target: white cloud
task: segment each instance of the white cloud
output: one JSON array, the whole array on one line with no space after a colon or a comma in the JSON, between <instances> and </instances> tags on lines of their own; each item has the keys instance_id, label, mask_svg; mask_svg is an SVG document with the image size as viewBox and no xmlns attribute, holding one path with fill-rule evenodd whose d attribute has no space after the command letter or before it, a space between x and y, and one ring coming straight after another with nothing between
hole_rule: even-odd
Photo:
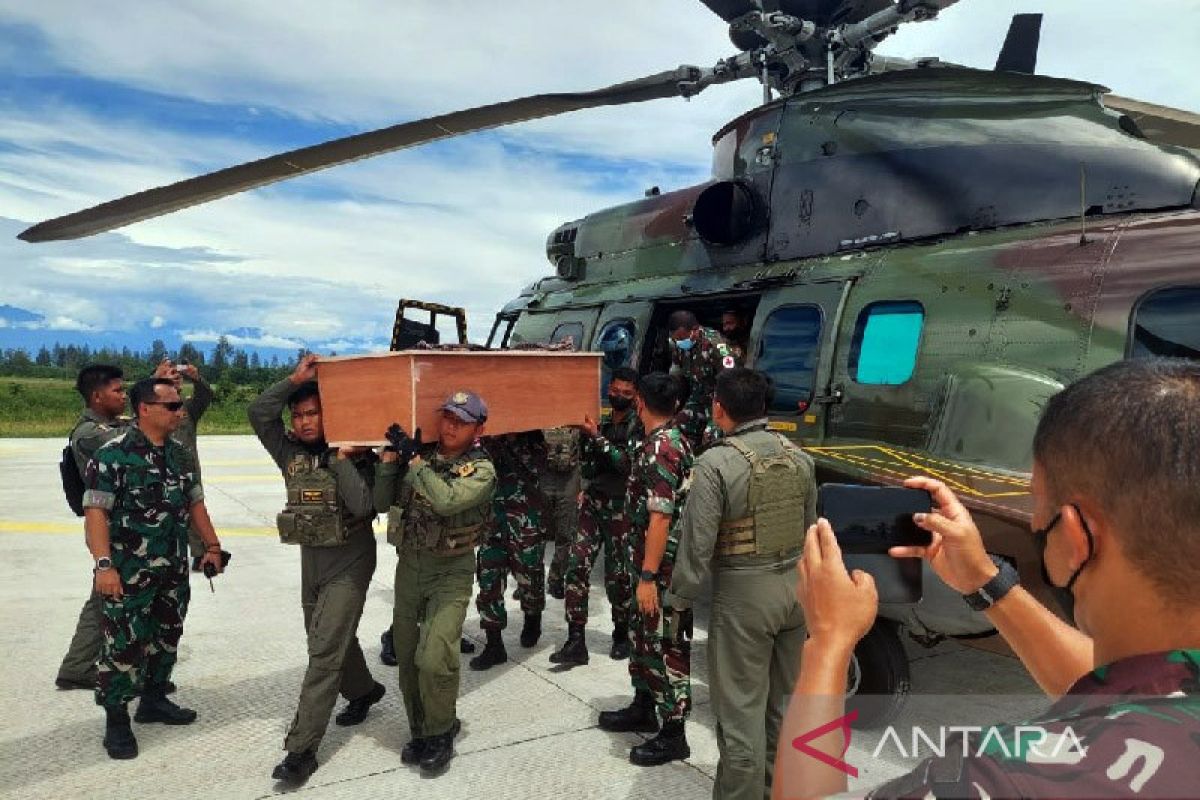
<instances>
[{"instance_id":1,"label":"white cloud","mask_svg":"<svg viewBox=\"0 0 1200 800\"><path fill-rule=\"evenodd\" d=\"M149 325L152 329L159 329L164 326L166 321L163 316L159 315L154 315L151 319Z\"/></svg>"},{"instance_id":2,"label":"white cloud","mask_svg":"<svg viewBox=\"0 0 1200 800\"><path fill-rule=\"evenodd\" d=\"M233 335L227 335L211 330L205 331L180 331L179 335L183 340L195 343L216 343L223 335L231 345L242 348L249 347L284 349L290 349L295 350L304 346L305 342L301 340L267 334L253 337Z\"/></svg>"}]
</instances>

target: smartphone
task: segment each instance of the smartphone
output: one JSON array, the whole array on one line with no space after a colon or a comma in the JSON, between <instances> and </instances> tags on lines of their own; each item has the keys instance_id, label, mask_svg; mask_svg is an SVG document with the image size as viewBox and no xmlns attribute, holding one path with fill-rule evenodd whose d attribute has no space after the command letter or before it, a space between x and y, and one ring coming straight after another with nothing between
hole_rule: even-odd
<instances>
[{"instance_id":1,"label":"smartphone","mask_svg":"<svg viewBox=\"0 0 1200 800\"><path fill-rule=\"evenodd\" d=\"M845 484L824 484L818 490L818 515L826 518L835 532L839 546L845 554L887 554L889 548L897 546L925 546L931 543L931 534L913 523L913 513L929 513L932 508L931 495L924 490L899 487L882 487Z\"/></svg>"}]
</instances>

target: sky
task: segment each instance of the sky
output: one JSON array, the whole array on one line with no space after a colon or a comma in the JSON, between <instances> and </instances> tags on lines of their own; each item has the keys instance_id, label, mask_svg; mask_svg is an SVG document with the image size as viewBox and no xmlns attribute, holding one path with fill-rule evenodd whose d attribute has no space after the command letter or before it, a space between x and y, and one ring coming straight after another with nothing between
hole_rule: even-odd
<instances>
[{"instance_id":1,"label":"sky","mask_svg":"<svg viewBox=\"0 0 1200 800\"><path fill-rule=\"evenodd\" d=\"M14 238L25 226L115 197L288 149L447 111L543 92L588 90L688 63L707 66L734 52L723 22L695 0L509 0L497 4L458 0L260 0L174 0L170 3L97 3L92 0L0 0L0 348L74 342L146 348L153 338L210 347L221 334L242 347L291 354L299 347L344 353L386 349L397 299L418 298L466 307L472 340L485 338L495 311L527 284L553 271L544 254L546 236L561 223L640 197L650 185L669 191L706 180L711 160L710 137L723 123L761 102L761 88L752 80L712 88L690 101L671 99L526 123L362 161L79 241L32 245ZM1026 0L963 0L932 22L908 26L885 42L879 53L907 57L936 55L951 62L990 69L1012 13L1044 11L1038 73L1101 82L1119 94L1200 112L1200 84L1194 77L1195 42L1200 41L1200 3L1195 0Z\"/></svg>"}]
</instances>

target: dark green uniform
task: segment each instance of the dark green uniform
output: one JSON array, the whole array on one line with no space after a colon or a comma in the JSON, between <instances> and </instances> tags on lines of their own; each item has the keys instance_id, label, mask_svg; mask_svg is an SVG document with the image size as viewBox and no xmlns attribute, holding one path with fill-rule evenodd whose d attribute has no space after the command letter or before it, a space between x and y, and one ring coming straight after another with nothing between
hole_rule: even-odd
<instances>
[{"instance_id":1,"label":"dark green uniform","mask_svg":"<svg viewBox=\"0 0 1200 800\"><path fill-rule=\"evenodd\" d=\"M674 609L689 609L711 569L713 594L707 653L710 691L720 753L713 798L756 800L770 795L770 779L780 722L797 676L801 649L806 633L803 614L795 595L795 563L799 558L805 531L815 520L816 489L812 459L784 437L766 430L766 418L745 423L697 458L681 520L678 547L666 605Z\"/></svg>"},{"instance_id":2,"label":"dark green uniform","mask_svg":"<svg viewBox=\"0 0 1200 800\"><path fill-rule=\"evenodd\" d=\"M323 544L301 544L301 598L309 656L295 716L283 745L289 752L300 753L315 749L320 743L339 692L347 701L367 696L375 687L357 639L357 628L376 563L376 549L371 525L375 515L371 491L375 456L338 460L336 452L322 443L309 447L289 436L280 417L283 409L296 386L287 378L270 387L251 404L248 413L252 427L268 453L283 472L289 491L288 506L280 516L281 536L292 538L291 531L313 521L312 539ZM304 507L305 493L320 493L322 484L336 488L336 498L311 498L342 518L337 541L323 529L337 526L330 514L311 513Z\"/></svg>"},{"instance_id":3,"label":"dark green uniform","mask_svg":"<svg viewBox=\"0 0 1200 800\"><path fill-rule=\"evenodd\" d=\"M578 499L581 487L579 432L573 428L556 428L545 431L548 452L546 469L541 477L541 486L545 501L544 525L547 539L553 543L553 553L547 579L551 594L557 597L563 596L565 575L569 553L577 533L579 521Z\"/></svg>"},{"instance_id":4,"label":"dark green uniform","mask_svg":"<svg viewBox=\"0 0 1200 800\"><path fill-rule=\"evenodd\" d=\"M197 427L201 418L213 400L212 390L202 379L193 383L193 392L191 397L185 401L185 416L171 436L186 447L194 458L193 469L197 482L201 482L201 467L198 454ZM192 557L197 558L203 556L205 549L202 540L197 532L189 530L189 546Z\"/></svg>"},{"instance_id":5,"label":"dark green uniform","mask_svg":"<svg viewBox=\"0 0 1200 800\"><path fill-rule=\"evenodd\" d=\"M670 371L687 379L689 383L689 393L676 419L677 424L695 450L704 444L706 430L712 427L710 418L713 395L717 375L723 370L738 366L737 360L719 332L709 328L700 327L700 339L686 352L673 345L671 349L672 365Z\"/></svg>"},{"instance_id":6,"label":"dark green uniform","mask_svg":"<svg viewBox=\"0 0 1200 800\"><path fill-rule=\"evenodd\" d=\"M190 471L191 457L184 447L169 437L161 447L153 445L136 426L131 426L99 448L86 469L84 508L101 508L108 513L112 563L122 582L123 597L103 599L102 645L97 672L96 704L108 707L121 707L140 693L160 694L172 675L190 594L186 544L192 505L203 500L203 492Z\"/></svg>"},{"instance_id":7,"label":"dark green uniform","mask_svg":"<svg viewBox=\"0 0 1200 800\"><path fill-rule=\"evenodd\" d=\"M77 684L94 684L96 679L96 662L102 646L101 622L102 618L102 598L93 588L79 615L74 635L58 671L57 679ZM126 423L122 420L105 418L89 408L83 411L70 435L70 446L79 475L83 478L88 463L100 446L124 430Z\"/></svg>"},{"instance_id":8,"label":"dark green uniform","mask_svg":"<svg viewBox=\"0 0 1200 800\"><path fill-rule=\"evenodd\" d=\"M485 451L476 447L452 459L440 457L432 447L425 449L422 464L402 470L396 463L381 462L376 469L375 508L388 513L388 540L397 547L393 633L401 689L413 738L417 739L448 734L454 724L460 674L459 646L475 570L474 548L489 518L496 473Z\"/></svg>"}]
</instances>

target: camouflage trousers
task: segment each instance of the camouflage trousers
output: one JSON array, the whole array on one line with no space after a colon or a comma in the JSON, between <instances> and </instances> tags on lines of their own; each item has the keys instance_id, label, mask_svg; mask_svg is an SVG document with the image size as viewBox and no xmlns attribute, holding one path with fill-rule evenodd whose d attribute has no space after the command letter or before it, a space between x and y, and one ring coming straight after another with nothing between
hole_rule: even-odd
<instances>
[{"instance_id":1,"label":"camouflage trousers","mask_svg":"<svg viewBox=\"0 0 1200 800\"><path fill-rule=\"evenodd\" d=\"M546 503L545 518L545 538L553 544L553 552L547 580L549 585L563 585L570 550L575 540L579 523L578 495L581 489L580 469L568 473L547 473L543 475L542 486Z\"/></svg>"},{"instance_id":2,"label":"camouflage trousers","mask_svg":"<svg viewBox=\"0 0 1200 800\"><path fill-rule=\"evenodd\" d=\"M675 421L681 432L691 445L694 451L699 451L705 442L706 434L712 424L710 420L710 411L708 407L703 407L688 403L676 414Z\"/></svg>"},{"instance_id":3,"label":"camouflage trousers","mask_svg":"<svg viewBox=\"0 0 1200 800\"><path fill-rule=\"evenodd\" d=\"M177 651L190 598L189 572L186 562L180 558L178 563L152 569L146 568L135 570L133 583L123 580L124 595L119 599L104 598L101 628L103 639L97 670L96 703L108 707L124 705L151 687L161 687L168 682L177 659ZM118 566L124 577L130 564Z\"/></svg>"},{"instance_id":4,"label":"camouflage trousers","mask_svg":"<svg viewBox=\"0 0 1200 800\"><path fill-rule=\"evenodd\" d=\"M503 629L508 624L504 596L508 573L516 580L521 610L527 614L541 614L545 606L545 575L544 558L545 542L543 538L540 509L532 508L523 496L517 502L498 502L494 504L494 517L486 538L477 552L477 578L479 589L476 602L481 628Z\"/></svg>"},{"instance_id":5,"label":"camouflage trousers","mask_svg":"<svg viewBox=\"0 0 1200 800\"><path fill-rule=\"evenodd\" d=\"M662 614L662 601L670 582L678 541L672 533L659 568L657 582L659 611L647 615L637 608L636 595L632 601L630 625L633 647L628 667L634 690L652 695L660 718L664 722L685 720L691 705L690 659L691 653L691 612L685 612L683 620ZM643 544L639 541L634 543L630 576L634 586L644 555Z\"/></svg>"},{"instance_id":6,"label":"camouflage trousers","mask_svg":"<svg viewBox=\"0 0 1200 800\"><path fill-rule=\"evenodd\" d=\"M579 520L579 531L570 549L564 578L565 590L565 617L568 624L587 625L590 575L599 552L603 547L605 587L614 625L624 625L628 623L632 591L628 549L628 521L624 512L624 497L602 498L585 491L580 505Z\"/></svg>"}]
</instances>

